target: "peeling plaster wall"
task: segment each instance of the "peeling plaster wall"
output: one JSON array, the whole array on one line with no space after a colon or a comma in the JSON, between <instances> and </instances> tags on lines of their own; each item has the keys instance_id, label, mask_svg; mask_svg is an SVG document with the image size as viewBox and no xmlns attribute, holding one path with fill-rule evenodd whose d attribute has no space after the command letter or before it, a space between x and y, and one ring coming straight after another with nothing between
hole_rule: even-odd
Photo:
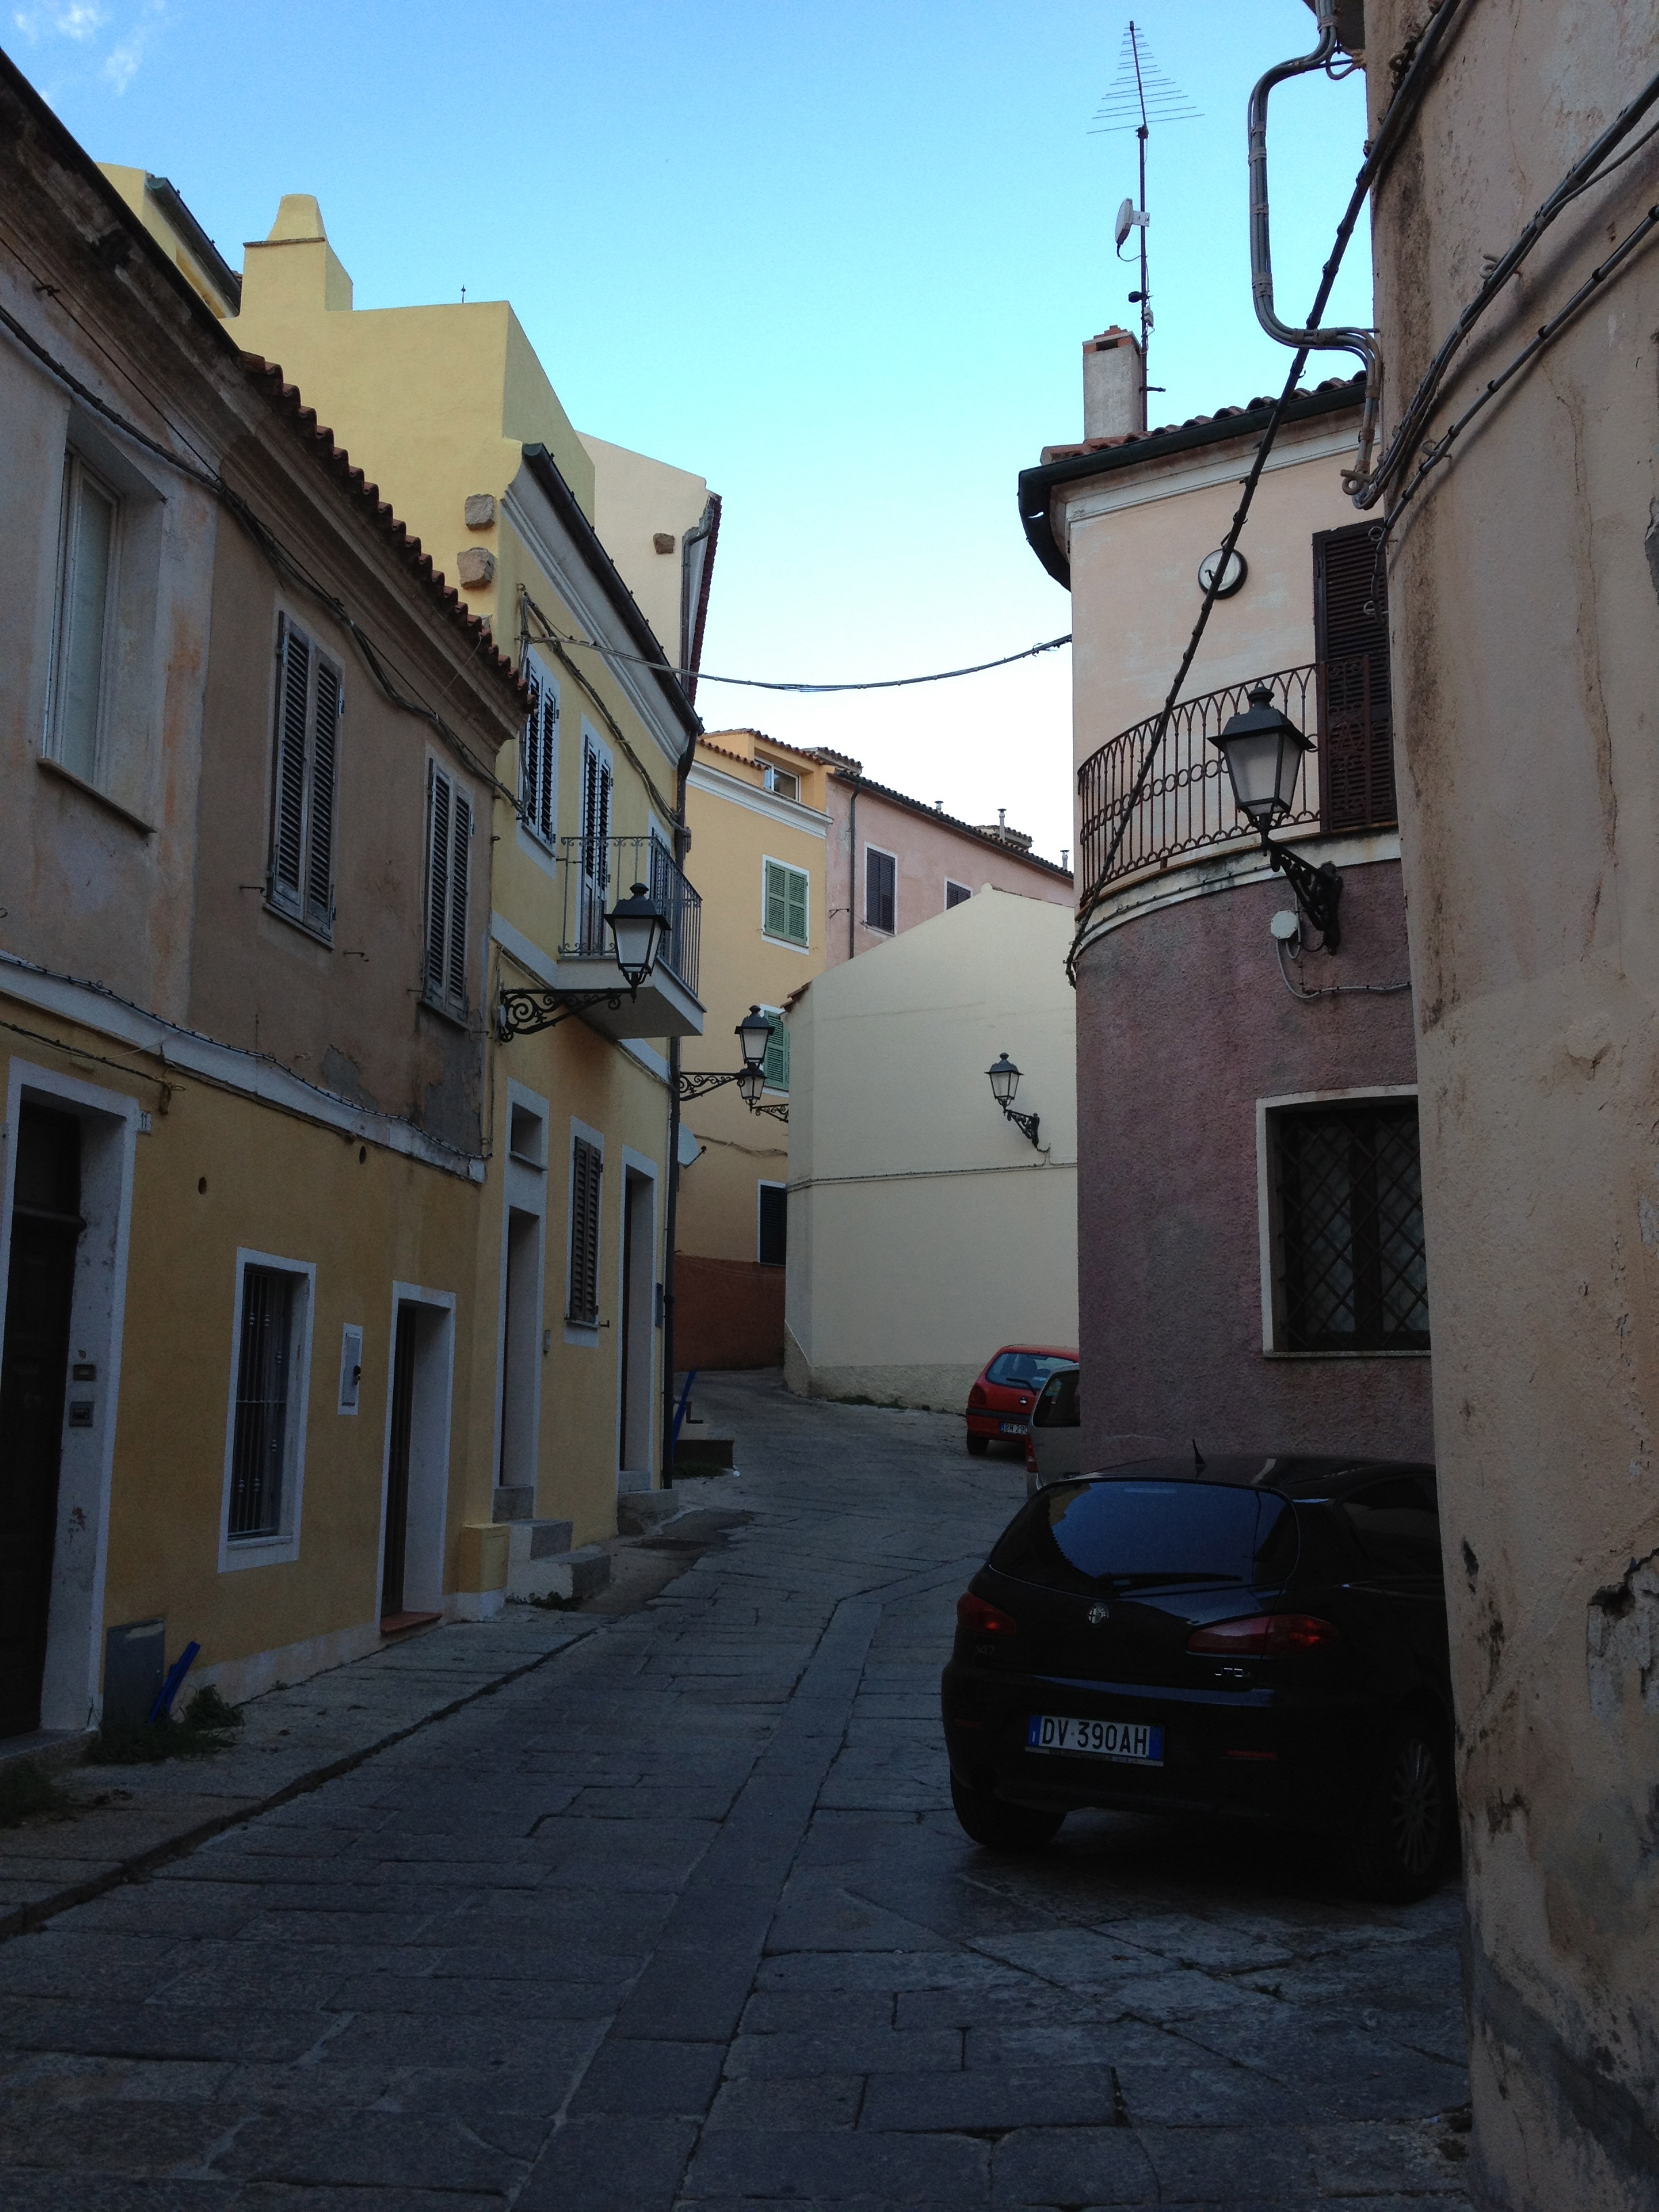
<instances>
[{"instance_id":1,"label":"peeling plaster wall","mask_svg":"<svg viewBox=\"0 0 1659 2212\"><path fill-rule=\"evenodd\" d=\"M1390 583L1405 870L1417 1012L1427 1228L1433 1268L1436 1425L1449 1553L1467 1853L1476 2201L1485 2208L1632 2208L1658 2203L1659 1703L1654 1682L1659 1580L1659 1490L1654 1450L1659 1316L1659 627L1651 539L1659 404L1659 247L1639 250L1542 357L1468 433L1396 530ZM1574 161L1659 67L1659 18L1626 0L1491 0L1468 10L1376 201L1376 268L1390 413L1396 413L1482 277ZM1655 202L1659 147L1648 148L1572 206L1480 327L1435 428L1502 368ZM1370 0L1366 31L1374 118L1423 5Z\"/></svg>"}]
</instances>

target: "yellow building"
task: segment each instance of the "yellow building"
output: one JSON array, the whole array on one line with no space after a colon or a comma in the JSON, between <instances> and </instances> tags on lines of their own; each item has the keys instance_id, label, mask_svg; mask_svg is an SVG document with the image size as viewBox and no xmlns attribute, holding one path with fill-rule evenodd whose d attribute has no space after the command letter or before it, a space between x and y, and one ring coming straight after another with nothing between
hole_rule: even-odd
<instances>
[{"instance_id":1,"label":"yellow building","mask_svg":"<svg viewBox=\"0 0 1659 2212\"><path fill-rule=\"evenodd\" d=\"M511 1589L535 1591L556 1553L614 1530L617 1490L651 1486L660 1462L661 1333L672 1073L667 1042L702 1030L696 975L698 902L675 860L679 789L699 726L685 686L594 529L596 470L510 307L503 301L359 312L313 198L288 196L269 237L247 246L233 337L246 349L281 365L448 569L532 687L534 704L523 736L501 755L494 810L495 901L489 936L489 1003L522 1017L529 1002L502 993L593 994L555 1026L497 1044L490 1069L493 1204L478 1244L477 1294L498 1321L480 1343L470 1387L492 1426L495 1517L512 1529ZM630 998L612 955L604 915L636 882L645 884L673 926L649 982ZM682 517L664 573L707 582ZM623 517L644 512L638 489L620 483L619 448L599 449Z\"/></svg>"},{"instance_id":2,"label":"yellow building","mask_svg":"<svg viewBox=\"0 0 1659 2212\"><path fill-rule=\"evenodd\" d=\"M514 669L292 392L238 352L189 270L123 202L25 81L0 59L0 187L15 252L0 271L0 296L19 342L0 353L0 592L11 617L0 683L0 1737L79 1732L108 1704L143 1718L166 1657L196 1642L203 1669L234 1698L359 1655L422 1617L477 1617L500 1607L504 1546L477 1435L489 1427L495 1311L477 1291L481 1215L489 1207L490 792L528 703Z\"/></svg>"},{"instance_id":3,"label":"yellow building","mask_svg":"<svg viewBox=\"0 0 1659 2212\"><path fill-rule=\"evenodd\" d=\"M764 1365L782 1360L789 1070L788 1005L826 963L827 769L821 759L745 728L704 736L690 774L687 806L693 869L720 893L705 911L702 986L708 1016L704 1037L683 1051L690 1088L699 1074L737 1070L742 1060L733 1029L755 1003L775 1023L760 1110L750 1111L730 1083L687 1100L682 1108L685 1141L676 1233L676 1362L681 1369Z\"/></svg>"}]
</instances>

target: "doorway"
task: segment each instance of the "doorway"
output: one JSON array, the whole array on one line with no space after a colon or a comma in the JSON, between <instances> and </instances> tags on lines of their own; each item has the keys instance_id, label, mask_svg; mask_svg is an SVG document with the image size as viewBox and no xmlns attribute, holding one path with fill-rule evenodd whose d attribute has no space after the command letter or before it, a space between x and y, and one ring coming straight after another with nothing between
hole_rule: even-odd
<instances>
[{"instance_id":1,"label":"doorway","mask_svg":"<svg viewBox=\"0 0 1659 2212\"><path fill-rule=\"evenodd\" d=\"M85 1224L81 1213L81 1122L76 1115L26 1103L15 1116L16 1147L3 1355L0 1357L0 1738L39 1729L47 1649L77 1248Z\"/></svg>"},{"instance_id":2,"label":"doorway","mask_svg":"<svg viewBox=\"0 0 1659 2212\"><path fill-rule=\"evenodd\" d=\"M443 1558L447 1510L454 1304L453 1295L399 1284L394 1286L383 1504L379 1623L383 1634L414 1627L442 1617Z\"/></svg>"},{"instance_id":3,"label":"doorway","mask_svg":"<svg viewBox=\"0 0 1659 2212\"><path fill-rule=\"evenodd\" d=\"M539 1215L509 1206L507 1217L505 1300L503 1315L498 1486L515 1493L505 1518L533 1518L537 1473L542 1312L542 1222Z\"/></svg>"},{"instance_id":4,"label":"doorway","mask_svg":"<svg viewBox=\"0 0 1659 2212\"><path fill-rule=\"evenodd\" d=\"M625 1152L622 1234L619 1368L618 1488L623 1492L650 1488L653 1455L655 1310L655 1188L653 1177L640 1170Z\"/></svg>"}]
</instances>

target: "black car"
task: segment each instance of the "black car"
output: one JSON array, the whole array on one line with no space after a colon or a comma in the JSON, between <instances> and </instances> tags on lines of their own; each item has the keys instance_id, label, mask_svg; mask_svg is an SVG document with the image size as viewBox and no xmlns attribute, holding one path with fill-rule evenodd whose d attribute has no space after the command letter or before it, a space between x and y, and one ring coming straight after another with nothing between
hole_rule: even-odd
<instances>
[{"instance_id":1,"label":"black car","mask_svg":"<svg viewBox=\"0 0 1659 2212\"><path fill-rule=\"evenodd\" d=\"M953 1802L969 1837L994 1850L1028 1850L1049 1841L1069 1810L1090 1805L1152 1814L1230 1815L1325 1830L1346 1838L1355 1877L1372 1893L1402 1900L1430 1891L1444 1873L1455 1838L1449 1656L1434 1471L1429 1465L1307 1457L1218 1457L1206 1462L1194 1457L1146 1461L1042 1488L1015 1517L957 1604L958 1633L941 1687Z\"/></svg>"}]
</instances>

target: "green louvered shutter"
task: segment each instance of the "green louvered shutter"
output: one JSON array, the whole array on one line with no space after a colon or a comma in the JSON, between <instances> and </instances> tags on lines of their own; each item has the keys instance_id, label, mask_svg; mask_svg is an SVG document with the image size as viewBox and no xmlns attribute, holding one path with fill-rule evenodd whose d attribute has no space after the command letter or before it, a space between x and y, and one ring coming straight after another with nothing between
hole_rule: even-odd
<instances>
[{"instance_id":1,"label":"green louvered shutter","mask_svg":"<svg viewBox=\"0 0 1659 2212\"><path fill-rule=\"evenodd\" d=\"M787 926L785 933L793 942L804 945L808 942L808 912L809 878L805 872L790 870L785 872L787 882Z\"/></svg>"},{"instance_id":2,"label":"green louvered shutter","mask_svg":"<svg viewBox=\"0 0 1659 2212\"><path fill-rule=\"evenodd\" d=\"M772 1036L766 1050L763 1063L766 1086L770 1090L787 1092L789 1087L789 1035L782 1012L774 1008L763 1008L764 1012L774 1024Z\"/></svg>"},{"instance_id":3,"label":"green louvered shutter","mask_svg":"<svg viewBox=\"0 0 1659 2212\"><path fill-rule=\"evenodd\" d=\"M764 865L764 929L767 934L781 937L787 935L787 870L776 862L768 861Z\"/></svg>"}]
</instances>

